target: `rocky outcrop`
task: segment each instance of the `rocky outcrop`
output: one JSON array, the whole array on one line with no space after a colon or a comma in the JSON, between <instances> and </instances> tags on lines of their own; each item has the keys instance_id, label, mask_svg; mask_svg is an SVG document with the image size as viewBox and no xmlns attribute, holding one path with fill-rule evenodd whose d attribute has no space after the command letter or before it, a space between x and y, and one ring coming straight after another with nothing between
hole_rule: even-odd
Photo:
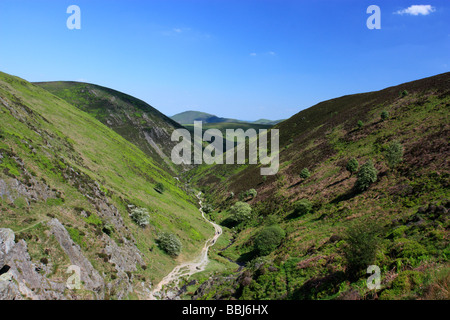
<instances>
[{"instance_id":1,"label":"rocky outcrop","mask_svg":"<svg viewBox=\"0 0 450 320\"><path fill-rule=\"evenodd\" d=\"M40 267L33 262L28 253L27 244L23 239L16 243L14 232L10 229L0 229L0 300L14 300L21 299L44 300L55 299L59 300L72 298L70 290L67 292L67 282L56 282L49 279L44 274L40 273ZM105 285L103 279L97 271L83 254L79 246L73 242L69 234L62 224L56 219L52 219L48 224L51 234L53 235L69 258L72 265L79 267L82 289L90 291L95 299L103 299Z\"/></svg>"},{"instance_id":2,"label":"rocky outcrop","mask_svg":"<svg viewBox=\"0 0 450 320\"><path fill-rule=\"evenodd\" d=\"M109 262L115 265L115 269L117 270L117 279L107 284L108 292L113 292L118 299L123 299L130 293L133 291L132 280L132 272L137 270L137 264L144 265L144 262L139 251L133 243L125 238L123 238L123 242L121 246L118 246L111 238L106 235L103 235L103 240L106 244L104 252L109 258Z\"/></svg>"},{"instance_id":3,"label":"rocky outcrop","mask_svg":"<svg viewBox=\"0 0 450 320\"><path fill-rule=\"evenodd\" d=\"M64 292L65 288L65 284L61 283L57 283L50 280L41 275L34 264L31 260L27 250L27 245L25 241L21 240L17 243L14 242L14 232L10 229L0 229L0 269L2 274L0 276L0 300L37 299L65 299Z\"/></svg>"},{"instance_id":4,"label":"rocky outcrop","mask_svg":"<svg viewBox=\"0 0 450 320\"><path fill-rule=\"evenodd\" d=\"M54 191L50 190L49 186L37 180L31 176L27 176L28 183L26 184L16 178L12 178L0 179L0 197L6 201L12 203L19 197L23 197L28 204L31 201L45 201L49 198L56 198L56 194Z\"/></svg>"},{"instance_id":5,"label":"rocky outcrop","mask_svg":"<svg viewBox=\"0 0 450 320\"><path fill-rule=\"evenodd\" d=\"M69 258L72 265L79 267L81 272L80 279L85 289L89 290L95 293L97 299L104 299L104 280L97 271L83 254L80 247L74 243L69 234L62 224L57 219L53 219L47 223L52 234L53 234L60 245Z\"/></svg>"}]
</instances>

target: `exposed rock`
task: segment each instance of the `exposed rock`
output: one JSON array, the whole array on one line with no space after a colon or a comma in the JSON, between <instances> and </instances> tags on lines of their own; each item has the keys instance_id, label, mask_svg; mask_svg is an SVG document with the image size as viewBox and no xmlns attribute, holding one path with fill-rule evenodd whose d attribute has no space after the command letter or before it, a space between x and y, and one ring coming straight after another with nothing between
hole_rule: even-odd
<instances>
[{"instance_id":1,"label":"exposed rock","mask_svg":"<svg viewBox=\"0 0 450 320\"><path fill-rule=\"evenodd\" d=\"M6 229L2 228L1 230L0 228L0 254L1 252L4 256L5 255L11 250L15 243L14 242L15 237L14 232L10 229ZM2 260L0 260L0 265L2 262Z\"/></svg>"},{"instance_id":2,"label":"exposed rock","mask_svg":"<svg viewBox=\"0 0 450 320\"><path fill-rule=\"evenodd\" d=\"M120 271L127 272L137 271L136 264L143 265L144 263L139 251L134 244L129 241L125 239L123 244L119 247L111 238L104 234L103 239L107 244L105 248L105 253L110 256L111 256L110 261L116 265L116 269Z\"/></svg>"},{"instance_id":3,"label":"exposed rock","mask_svg":"<svg viewBox=\"0 0 450 320\"><path fill-rule=\"evenodd\" d=\"M0 282L0 300L5 300L20 299L24 298L29 299L65 299L64 295L65 285L61 283L54 282L44 277L36 271L36 266L33 264L27 251L27 245L25 241L21 239L18 243L14 243L14 234L12 230L8 229L0 229L0 269L9 271L1 275Z\"/></svg>"},{"instance_id":4,"label":"exposed rock","mask_svg":"<svg viewBox=\"0 0 450 320\"><path fill-rule=\"evenodd\" d=\"M81 272L81 280L84 284L85 289L93 291L96 295L97 299L104 299L104 281L96 269L95 270L89 261L83 254L79 246L75 243L74 243L69 234L62 224L57 219L53 219L47 223L51 232L55 237L58 242L69 258L72 264L78 266Z\"/></svg>"},{"instance_id":5,"label":"exposed rock","mask_svg":"<svg viewBox=\"0 0 450 320\"><path fill-rule=\"evenodd\" d=\"M123 243L120 247L111 238L104 234L102 240L106 242L105 253L110 257L108 261L114 264L117 271L117 279L107 285L108 293L113 293L117 299L124 299L129 293L133 291L132 282L129 276L132 272L137 270L136 264L143 265L144 263L139 251L133 243L125 239Z\"/></svg>"},{"instance_id":6,"label":"exposed rock","mask_svg":"<svg viewBox=\"0 0 450 320\"><path fill-rule=\"evenodd\" d=\"M0 197L9 202L9 203L13 203L15 199L19 197L23 197L27 202L32 201L45 201L49 198L56 198L55 192L52 191L49 186L37 180L30 175L28 178L29 181L27 185L16 179L11 178L7 179L0 179Z\"/></svg>"}]
</instances>

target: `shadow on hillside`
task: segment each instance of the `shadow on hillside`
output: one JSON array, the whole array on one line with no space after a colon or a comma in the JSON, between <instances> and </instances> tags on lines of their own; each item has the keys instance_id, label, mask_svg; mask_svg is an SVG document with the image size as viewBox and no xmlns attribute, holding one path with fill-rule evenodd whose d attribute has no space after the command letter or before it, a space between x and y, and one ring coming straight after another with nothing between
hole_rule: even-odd
<instances>
[{"instance_id":1,"label":"shadow on hillside","mask_svg":"<svg viewBox=\"0 0 450 320\"><path fill-rule=\"evenodd\" d=\"M350 178L350 176L345 178L344 178L338 181L332 183L325 188L327 188L332 187L343 182L349 178Z\"/></svg>"},{"instance_id":2,"label":"shadow on hillside","mask_svg":"<svg viewBox=\"0 0 450 320\"><path fill-rule=\"evenodd\" d=\"M297 186L298 186L303 183L304 180L300 180L300 181L294 184L293 184L286 189L289 189L293 188Z\"/></svg>"},{"instance_id":3,"label":"shadow on hillside","mask_svg":"<svg viewBox=\"0 0 450 320\"><path fill-rule=\"evenodd\" d=\"M351 189L351 190L343 194L338 196L329 203L333 204L336 204L342 201L346 201L351 199L360 193L355 190L356 189Z\"/></svg>"},{"instance_id":4,"label":"shadow on hillside","mask_svg":"<svg viewBox=\"0 0 450 320\"><path fill-rule=\"evenodd\" d=\"M245 253L239 256L239 257L236 261L239 265L243 265L247 262L252 260L257 257L257 252L254 250L251 251L246 253Z\"/></svg>"},{"instance_id":5,"label":"shadow on hillside","mask_svg":"<svg viewBox=\"0 0 450 320\"><path fill-rule=\"evenodd\" d=\"M221 226L226 227L231 229L231 228L236 226L238 224L235 221L228 217L229 218L226 218L219 223Z\"/></svg>"},{"instance_id":6,"label":"shadow on hillside","mask_svg":"<svg viewBox=\"0 0 450 320\"><path fill-rule=\"evenodd\" d=\"M292 220L298 218L299 218L299 216L297 212L296 214L294 210L293 212L286 216L285 219L286 220Z\"/></svg>"},{"instance_id":7,"label":"shadow on hillside","mask_svg":"<svg viewBox=\"0 0 450 320\"><path fill-rule=\"evenodd\" d=\"M327 295L331 295L335 294L339 291L341 283L346 280L345 274L341 271L337 271L327 275L323 277L312 278L304 283L301 287L295 290L292 294L291 299L300 300L306 300L317 299L320 294L324 293Z\"/></svg>"}]
</instances>

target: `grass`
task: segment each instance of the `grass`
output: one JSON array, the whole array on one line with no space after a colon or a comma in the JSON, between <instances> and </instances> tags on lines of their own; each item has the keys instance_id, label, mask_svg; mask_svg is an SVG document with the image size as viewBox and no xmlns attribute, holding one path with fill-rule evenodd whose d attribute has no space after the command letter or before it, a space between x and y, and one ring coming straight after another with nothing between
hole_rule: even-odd
<instances>
[{"instance_id":1,"label":"grass","mask_svg":"<svg viewBox=\"0 0 450 320\"><path fill-rule=\"evenodd\" d=\"M0 146L2 157L0 178L10 187L14 179L31 189L44 190L31 202L28 195L23 196L13 188L9 187L11 201L5 196L1 199L2 221L1 226L18 231L39 221L48 221L52 217L56 217L66 226L75 242L81 245L83 252L99 271L109 274L113 271L110 264L97 257L97 253L105 245L102 239L101 224L115 217L106 215L99 204L115 207L124 223L123 227L116 228L111 237L120 243L122 238L134 239L147 268L143 272L147 279L157 281L167 274L176 264L195 255L213 233L213 228L201 218L193 194L188 194L166 169L128 141L90 115L60 99L46 91L19 78L0 73L0 95L6 104L0 102L1 136ZM176 261L158 250L151 251L157 233L162 230L176 233L183 245L184 251ZM127 207L130 203L140 207L147 207L151 213L151 225L143 230L131 221ZM157 193L152 187L160 181L166 188L164 194ZM75 207L92 213L88 218L83 218ZM26 231L33 235L34 229ZM44 233L43 242L48 237Z\"/></svg>"},{"instance_id":2,"label":"grass","mask_svg":"<svg viewBox=\"0 0 450 320\"><path fill-rule=\"evenodd\" d=\"M346 264L343 253L347 244L342 238L346 229L355 224L373 220L385 229L376 263L382 268L385 279L383 294L390 299L417 298L424 293L418 290L422 282L402 273L412 269L420 279L434 268L448 265L448 258L445 249L449 244L448 217L441 216L438 222L434 216L420 215L420 228L410 222L420 209L433 203L444 207L450 198L448 183L449 174L447 165L449 128L447 122L450 98L447 84L449 73L376 92L342 97L318 104L275 126L280 130L280 170L275 177L269 177L263 184L258 174L258 166L245 166L240 172L231 166L200 167L195 173L198 186L210 190L217 206L224 212L237 200L225 200L231 191L236 194L254 187L258 192L256 199L250 201L257 214L252 222L238 232L234 244L225 250L224 255L233 259L252 259L251 251L254 237L262 230L266 215L276 215L279 223L288 235L279 248L270 254L264 271L245 269L253 280L249 286L234 282L227 284L231 288L240 288L233 297L239 299L331 299L345 296L354 290L358 291L358 298L373 298L362 279L351 281L346 278ZM353 190L357 175L350 176L344 166L353 156L362 164L369 159L373 160L378 171L377 181L366 192L358 193ZM393 140L399 140L405 149L403 160L395 169L388 168L385 157L386 146ZM293 204L300 199L309 199L313 204L314 212L300 218L292 216ZM297 176L300 170L306 167L313 173L305 182ZM383 109L389 112L390 118L381 122L380 114ZM204 296L210 297L223 290L214 288ZM360 130L355 130L357 120L362 120L364 125ZM402 284L397 284L391 279L401 275ZM399 97L398 92L407 89L409 95ZM333 235L339 240L330 241ZM394 291L400 286L402 291Z\"/></svg>"}]
</instances>

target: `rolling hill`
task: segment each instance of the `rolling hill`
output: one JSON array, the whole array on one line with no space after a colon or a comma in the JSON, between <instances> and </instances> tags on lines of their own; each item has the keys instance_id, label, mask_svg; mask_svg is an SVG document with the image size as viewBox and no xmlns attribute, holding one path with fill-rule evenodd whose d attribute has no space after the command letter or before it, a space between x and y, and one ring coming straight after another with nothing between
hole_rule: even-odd
<instances>
[{"instance_id":1,"label":"rolling hill","mask_svg":"<svg viewBox=\"0 0 450 320\"><path fill-rule=\"evenodd\" d=\"M32 83L0 72L0 296L4 299L146 299L155 285L176 266L198 254L215 231L199 214L196 195L199 189L205 194L202 207L210 219L221 225L223 232L210 250L208 269L165 287L171 296L186 299L238 299L242 300L293 299L450 299L447 289L450 283L450 184L449 158L450 72L373 92L345 96L319 103L274 126L280 133L280 168L277 175L262 177L258 165L206 165L178 168L169 163L171 130L180 126L144 102L114 90L90 84L71 82ZM244 125L267 128L267 124L212 121L202 128L240 128ZM367 286L367 265L379 267L380 287L374 291ZM161 241L174 237L181 242L181 255L171 255ZM73 290L67 288L71 270L81 269L81 288ZM207 119L212 115L196 114Z\"/></svg>"},{"instance_id":2,"label":"rolling hill","mask_svg":"<svg viewBox=\"0 0 450 320\"><path fill-rule=\"evenodd\" d=\"M232 276L218 276L189 289L194 299L434 299L450 299L446 290L450 282L450 191L449 148L450 128L450 72L377 91L345 96L319 103L274 126L280 133L280 170L275 176L260 176L258 165L204 165L186 173L186 177L193 180L209 196L208 200L215 209L211 216L235 237L233 244L219 249L224 257L245 264L246 268ZM286 236L266 253L262 255L258 250L263 232L271 226L279 226ZM366 268L371 263L381 269L381 288L375 292L366 286ZM250 204L252 210L251 217L239 223L233 222L233 205L240 201ZM346 169L352 157L359 166L353 174ZM354 266L357 261L369 261L358 268ZM351 251L359 252L353 260L349 258ZM300 175L305 168L310 174ZM365 180L365 188L360 187Z\"/></svg>"},{"instance_id":3,"label":"rolling hill","mask_svg":"<svg viewBox=\"0 0 450 320\"><path fill-rule=\"evenodd\" d=\"M210 123L233 122L239 122L238 120L218 117L214 115L203 112L195 111L187 111L180 113L173 116L170 118L180 124L193 124L195 120L196 121L201 121L204 123Z\"/></svg>"},{"instance_id":4,"label":"rolling hill","mask_svg":"<svg viewBox=\"0 0 450 320\"><path fill-rule=\"evenodd\" d=\"M193 125L194 121L201 121L205 124L210 124L212 128L215 123L235 123L255 124L272 126L284 120L275 120L261 119L254 121L250 121L240 120L228 118L218 117L214 115L208 113L196 111L186 111L175 115L171 117L171 119L182 125Z\"/></svg>"},{"instance_id":5,"label":"rolling hill","mask_svg":"<svg viewBox=\"0 0 450 320\"><path fill-rule=\"evenodd\" d=\"M92 116L38 86L8 74L0 73L0 266L2 278L0 282L2 299L147 299L149 289L179 263L200 252L205 240L214 234L213 228L200 216L194 194L177 180L157 161ZM166 231L180 240L182 250L179 256L168 255L158 239ZM84 84L68 84L67 95L73 90L92 90L92 94L106 95L109 90ZM81 276L78 290L67 290L66 286L77 267ZM111 96L100 99L98 113L108 121L110 115L102 109L104 100L119 94L110 91ZM141 106L142 120L150 122L145 115L153 111ZM92 95L80 94L75 100L89 99ZM132 104L135 100L119 95L123 101ZM165 129L172 122L168 121L162 125Z\"/></svg>"},{"instance_id":6,"label":"rolling hill","mask_svg":"<svg viewBox=\"0 0 450 320\"><path fill-rule=\"evenodd\" d=\"M180 167L174 166L170 159L172 147L177 143L171 141L171 135L174 129L183 127L143 101L115 90L92 84L77 82L60 82L47 82L33 83L35 84L82 110L92 115L98 120L109 127L139 148L158 163L175 173L179 171Z\"/></svg>"}]
</instances>

